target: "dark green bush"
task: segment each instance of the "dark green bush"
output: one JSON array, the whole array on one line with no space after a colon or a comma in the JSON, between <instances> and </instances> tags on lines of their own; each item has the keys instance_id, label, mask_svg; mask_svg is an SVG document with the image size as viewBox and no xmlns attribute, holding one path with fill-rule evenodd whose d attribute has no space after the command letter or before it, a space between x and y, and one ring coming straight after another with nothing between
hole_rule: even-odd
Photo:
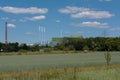
<instances>
[{"instance_id":1,"label":"dark green bush","mask_svg":"<svg viewBox=\"0 0 120 80\"><path fill-rule=\"evenodd\" d=\"M27 55L27 50L20 49L18 52L18 55Z\"/></svg>"}]
</instances>

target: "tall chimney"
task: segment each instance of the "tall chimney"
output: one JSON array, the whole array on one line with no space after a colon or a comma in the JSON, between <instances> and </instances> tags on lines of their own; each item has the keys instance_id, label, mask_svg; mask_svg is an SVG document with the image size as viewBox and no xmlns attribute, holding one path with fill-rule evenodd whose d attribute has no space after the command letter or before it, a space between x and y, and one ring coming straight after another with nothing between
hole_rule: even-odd
<instances>
[{"instance_id":1,"label":"tall chimney","mask_svg":"<svg viewBox=\"0 0 120 80\"><path fill-rule=\"evenodd\" d=\"M6 21L5 26L5 44L8 44L8 28L7 30L8 26L7 28L8 24Z\"/></svg>"}]
</instances>

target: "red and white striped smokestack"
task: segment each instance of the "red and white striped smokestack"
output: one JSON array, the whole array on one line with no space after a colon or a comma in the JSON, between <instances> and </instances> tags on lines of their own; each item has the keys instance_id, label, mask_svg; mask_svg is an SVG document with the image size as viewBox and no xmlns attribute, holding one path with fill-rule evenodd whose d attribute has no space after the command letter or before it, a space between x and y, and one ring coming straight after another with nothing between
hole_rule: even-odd
<instances>
[{"instance_id":1,"label":"red and white striped smokestack","mask_svg":"<svg viewBox=\"0 0 120 80\"><path fill-rule=\"evenodd\" d=\"M8 42L8 28L7 30L8 26L8 23L6 21L5 26L5 44L9 43Z\"/></svg>"}]
</instances>

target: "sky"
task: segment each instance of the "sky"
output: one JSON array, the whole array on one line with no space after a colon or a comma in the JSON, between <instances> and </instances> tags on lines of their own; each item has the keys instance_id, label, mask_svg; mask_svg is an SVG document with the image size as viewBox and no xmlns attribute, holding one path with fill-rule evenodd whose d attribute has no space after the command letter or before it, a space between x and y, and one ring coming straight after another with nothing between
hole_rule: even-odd
<instances>
[{"instance_id":1,"label":"sky","mask_svg":"<svg viewBox=\"0 0 120 80\"><path fill-rule=\"evenodd\" d=\"M120 4L119 6L120 0L0 0L0 42L4 42L5 41L4 37L5 33L5 22L8 22L8 42L30 43L37 43L50 40L54 37L65 37L74 36L93 37L99 37L103 36L112 37L119 37L120 35Z\"/></svg>"}]
</instances>

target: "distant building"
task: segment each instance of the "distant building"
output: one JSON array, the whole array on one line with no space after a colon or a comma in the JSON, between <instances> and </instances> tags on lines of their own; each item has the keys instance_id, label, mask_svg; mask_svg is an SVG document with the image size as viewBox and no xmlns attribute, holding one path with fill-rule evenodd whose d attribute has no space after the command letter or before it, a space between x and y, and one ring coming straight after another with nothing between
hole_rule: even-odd
<instances>
[{"instance_id":1,"label":"distant building","mask_svg":"<svg viewBox=\"0 0 120 80\"><path fill-rule=\"evenodd\" d=\"M72 40L76 39L74 40L84 38L81 36L73 36L69 37L55 37L51 39L53 40L49 41L48 45L52 47L53 47L57 44L60 44L68 42L70 40Z\"/></svg>"}]
</instances>

